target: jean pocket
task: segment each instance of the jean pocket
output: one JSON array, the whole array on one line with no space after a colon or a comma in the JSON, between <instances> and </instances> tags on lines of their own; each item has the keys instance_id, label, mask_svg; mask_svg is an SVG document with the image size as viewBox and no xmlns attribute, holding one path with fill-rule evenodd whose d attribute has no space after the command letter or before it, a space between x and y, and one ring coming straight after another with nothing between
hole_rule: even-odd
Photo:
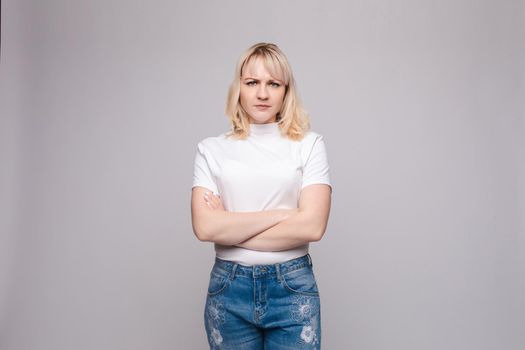
<instances>
[{"instance_id":1,"label":"jean pocket","mask_svg":"<svg viewBox=\"0 0 525 350\"><path fill-rule=\"evenodd\" d=\"M282 275L282 285L290 292L297 294L309 296L319 296L319 293L312 267L304 267L299 269L292 271Z\"/></svg>"},{"instance_id":2,"label":"jean pocket","mask_svg":"<svg viewBox=\"0 0 525 350\"><path fill-rule=\"evenodd\" d=\"M221 270L214 267L210 274L210 278L207 293L210 296L216 295L222 292L226 287L229 281L229 277L226 271Z\"/></svg>"}]
</instances>

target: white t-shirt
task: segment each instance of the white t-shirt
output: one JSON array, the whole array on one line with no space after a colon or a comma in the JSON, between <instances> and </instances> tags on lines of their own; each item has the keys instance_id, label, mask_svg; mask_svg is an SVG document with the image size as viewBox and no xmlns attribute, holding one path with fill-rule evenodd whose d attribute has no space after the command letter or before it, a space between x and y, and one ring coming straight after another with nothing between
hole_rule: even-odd
<instances>
[{"instance_id":1,"label":"white t-shirt","mask_svg":"<svg viewBox=\"0 0 525 350\"><path fill-rule=\"evenodd\" d=\"M250 134L246 140L236 140L226 137L226 133L213 137L209 137L199 142L194 164L193 187L202 186L220 196L225 210L235 212L246 212L276 209L290 209L298 207L300 192L304 187L313 184L330 184L329 168L323 136L309 130L301 141L293 141L280 134L278 122L265 124L250 124ZM256 251L239 247L214 244L217 257L244 265L274 264L308 254L308 244L288 250L275 252Z\"/></svg>"}]
</instances>

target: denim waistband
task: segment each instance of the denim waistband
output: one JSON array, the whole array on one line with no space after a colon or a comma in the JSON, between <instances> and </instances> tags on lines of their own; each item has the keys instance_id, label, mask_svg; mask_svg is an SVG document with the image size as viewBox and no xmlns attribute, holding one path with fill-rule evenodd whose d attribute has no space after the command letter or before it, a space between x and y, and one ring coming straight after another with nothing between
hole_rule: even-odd
<instances>
[{"instance_id":1,"label":"denim waistband","mask_svg":"<svg viewBox=\"0 0 525 350\"><path fill-rule=\"evenodd\" d=\"M301 257L292 259L281 263L265 265L259 265L247 266L236 263L232 261L224 260L217 257L215 259L215 266L216 266L228 272L232 280L235 275L258 276L269 275L276 274L280 279L280 275L308 266L313 266L310 254L307 254Z\"/></svg>"}]
</instances>

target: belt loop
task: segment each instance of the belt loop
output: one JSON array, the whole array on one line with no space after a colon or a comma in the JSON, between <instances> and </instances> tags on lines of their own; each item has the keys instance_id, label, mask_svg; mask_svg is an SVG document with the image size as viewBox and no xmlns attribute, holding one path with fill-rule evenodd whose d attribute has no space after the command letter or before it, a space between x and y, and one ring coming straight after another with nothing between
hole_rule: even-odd
<instances>
[{"instance_id":1,"label":"belt loop","mask_svg":"<svg viewBox=\"0 0 525 350\"><path fill-rule=\"evenodd\" d=\"M230 275L230 280L233 280L235 276L236 269L238 265L236 262L234 265L233 263L232 269Z\"/></svg>"},{"instance_id":2,"label":"belt loop","mask_svg":"<svg viewBox=\"0 0 525 350\"><path fill-rule=\"evenodd\" d=\"M310 266L312 266L312 261L311 257L309 253L307 253L308 261Z\"/></svg>"},{"instance_id":3,"label":"belt loop","mask_svg":"<svg viewBox=\"0 0 525 350\"><path fill-rule=\"evenodd\" d=\"M281 282L281 278L282 278L279 264L275 264L275 266L277 278L278 281Z\"/></svg>"}]
</instances>

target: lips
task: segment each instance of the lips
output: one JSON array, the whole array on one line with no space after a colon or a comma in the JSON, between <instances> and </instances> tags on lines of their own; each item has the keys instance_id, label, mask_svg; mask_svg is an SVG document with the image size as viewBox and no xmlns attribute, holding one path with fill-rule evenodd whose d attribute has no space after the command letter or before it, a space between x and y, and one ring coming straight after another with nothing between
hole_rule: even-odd
<instances>
[{"instance_id":1,"label":"lips","mask_svg":"<svg viewBox=\"0 0 525 350\"><path fill-rule=\"evenodd\" d=\"M260 108L268 108L272 106L267 105L255 105L255 107Z\"/></svg>"}]
</instances>

